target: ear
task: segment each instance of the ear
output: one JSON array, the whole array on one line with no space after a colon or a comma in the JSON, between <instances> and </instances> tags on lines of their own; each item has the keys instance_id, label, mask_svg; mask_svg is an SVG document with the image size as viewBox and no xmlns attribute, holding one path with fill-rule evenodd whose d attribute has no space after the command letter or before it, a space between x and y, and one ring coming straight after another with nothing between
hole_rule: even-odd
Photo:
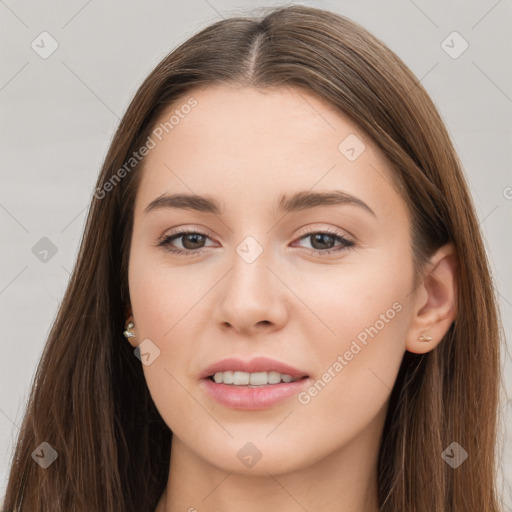
<instances>
[{"instance_id":1,"label":"ear","mask_svg":"<svg viewBox=\"0 0 512 512\"><path fill-rule=\"evenodd\" d=\"M457 255L453 243L448 243L436 251L427 264L426 273L416 292L415 297L413 315L406 336L406 350L413 353L422 354L428 352L437 346L449 329L456 317L457 303ZM419 340L422 335L430 336L432 340L428 342Z\"/></svg>"}]
</instances>

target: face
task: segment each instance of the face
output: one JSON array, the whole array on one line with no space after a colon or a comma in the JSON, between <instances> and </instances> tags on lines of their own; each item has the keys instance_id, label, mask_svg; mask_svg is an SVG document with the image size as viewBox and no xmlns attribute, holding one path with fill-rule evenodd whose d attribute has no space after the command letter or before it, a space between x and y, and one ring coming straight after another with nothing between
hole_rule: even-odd
<instances>
[{"instance_id":1,"label":"face","mask_svg":"<svg viewBox=\"0 0 512 512\"><path fill-rule=\"evenodd\" d=\"M218 86L198 89L168 109L160 121L165 122L178 110L172 129L160 131L145 159L136 200L129 264L129 290L136 336L133 346L141 345L145 378L156 407L178 441L203 461L227 471L260 473L292 471L312 464L343 448L383 416L405 349L405 334L410 323L413 271L409 218L405 204L393 186L392 169L365 133L320 98L295 89L261 90ZM222 370L247 372L223 374L219 383L202 376ZM260 385L268 371L277 372L280 383ZM161 199L174 194L202 196L206 200ZM240 461L259 454L262 459L252 468ZM240 367L232 361L207 371L213 364L228 358L239 359ZM195 99L194 108L184 108L190 95ZM247 373L253 386L243 385ZM298 380L284 382L288 373ZM219 206L216 212L206 199Z\"/></svg>"}]
</instances>

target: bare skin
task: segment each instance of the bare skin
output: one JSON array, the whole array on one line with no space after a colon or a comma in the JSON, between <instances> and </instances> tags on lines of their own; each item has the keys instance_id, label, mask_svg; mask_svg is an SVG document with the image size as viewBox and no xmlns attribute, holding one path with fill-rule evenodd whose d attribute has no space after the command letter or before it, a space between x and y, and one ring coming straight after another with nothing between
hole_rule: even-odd
<instances>
[{"instance_id":1,"label":"bare skin","mask_svg":"<svg viewBox=\"0 0 512 512\"><path fill-rule=\"evenodd\" d=\"M413 291L413 265L410 235L410 220L405 203L392 185L392 169L371 140L346 118L316 97L295 89L264 90L220 86L192 91L198 103L147 155L136 201L129 270L131 307L126 316L135 323L133 348L148 338L161 352L152 363L143 367L149 391L161 415L173 433L171 464L167 486L155 512L201 511L267 511L377 512L377 459L388 402L405 350L421 354L435 348L454 320L455 290L455 262L453 246L449 243L432 256L423 283ZM305 370L310 378L302 393L261 411L238 410L216 402L204 392L199 374L209 365L226 357L237 356L244 360L263 355ZM341 190L362 200L374 213L357 204L316 206L283 214L275 208L279 197L300 191L325 192ZM218 200L222 208L219 214L182 209L156 208L145 214L147 205L163 194L196 194ZM163 236L174 234L177 228L186 228L207 236L178 236L170 244L173 249L197 253L190 256L174 254L158 243ZM366 146L352 162L338 146L351 133ZM236 249L250 235L263 251L249 264ZM236 454L250 441L262 457L249 468ZM427 332L433 339L425 344L417 338ZM320 379L324 384L319 391L308 391ZM329 230L323 239L312 236ZM339 236L354 242L349 247ZM184 102L169 107L169 113Z\"/></svg>"}]
</instances>

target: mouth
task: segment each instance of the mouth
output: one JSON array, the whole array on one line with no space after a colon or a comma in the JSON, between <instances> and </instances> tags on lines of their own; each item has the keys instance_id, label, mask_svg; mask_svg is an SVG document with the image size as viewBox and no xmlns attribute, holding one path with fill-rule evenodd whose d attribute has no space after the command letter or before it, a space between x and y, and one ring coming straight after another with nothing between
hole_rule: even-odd
<instances>
[{"instance_id":1,"label":"mouth","mask_svg":"<svg viewBox=\"0 0 512 512\"><path fill-rule=\"evenodd\" d=\"M281 382L287 383L308 376L307 372L303 371L281 361L261 356L257 356L250 360L246 360L235 357L226 358L210 365L201 372L199 376L200 379L210 378L219 383L239 385L256 385L277 384Z\"/></svg>"},{"instance_id":2,"label":"mouth","mask_svg":"<svg viewBox=\"0 0 512 512\"><path fill-rule=\"evenodd\" d=\"M308 373L276 360L263 357L258 357L247 362L237 358L228 358L211 365L200 374L201 387L208 397L220 404L231 409L250 411L268 409L289 399L296 395L312 382Z\"/></svg>"},{"instance_id":3,"label":"mouth","mask_svg":"<svg viewBox=\"0 0 512 512\"><path fill-rule=\"evenodd\" d=\"M222 384L234 387L249 388L260 388L270 386L277 386L281 384L286 384L310 378L307 374L301 377L293 377L288 374L275 371L268 371L250 373L241 371L228 371L216 372L205 378L217 384Z\"/></svg>"}]
</instances>

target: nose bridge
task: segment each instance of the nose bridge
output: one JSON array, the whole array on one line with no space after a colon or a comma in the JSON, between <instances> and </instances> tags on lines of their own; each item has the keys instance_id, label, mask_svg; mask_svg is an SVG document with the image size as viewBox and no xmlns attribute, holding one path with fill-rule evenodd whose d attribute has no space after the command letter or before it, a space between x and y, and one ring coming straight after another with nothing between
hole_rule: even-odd
<instances>
[{"instance_id":1,"label":"nose bridge","mask_svg":"<svg viewBox=\"0 0 512 512\"><path fill-rule=\"evenodd\" d=\"M286 316L285 301L281 299L283 291L282 286L268 267L272 267L273 256L269 248L264 246L266 237L254 235L248 235L236 246L232 258L231 272L226 277L226 281L220 290L215 315L217 320L223 323L227 322L238 329L247 330L259 323L281 324Z\"/></svg>"},{"instance_id":2,"label":"nose bridge","mask_svg":"<svg viewBox=\"0 0 512 512\"><path fill-rule=\"evenodd\" d=\"M262 259L261 257L264 253L268 253L267 236L263 241L262 236L258 236L258 240L254 235L247 235L237 246L235 249L236 253L241 260L248 265L251 265L257 261ZM267 245L267 250L265 250L264 244ZM263 259L267 259L266 255Z\"/></svg>"},{"instance_id":3,"label":"nose bridge","mask_svg":"<svg viewBox=\"0 0 512 512\"><path fill-rule=\"evenodd\" d=\"M271 272L266 265L271 265L272 257L271 251L266 247L267 239L262 236L246 235L242 240L235 248L235 252L233 256L232 263L233 268L230 279L230 290L240 299L248 300L249 299L263 299L266 294L270 295L273 287L270 277Z\"/></svg>"}]
</instances>

